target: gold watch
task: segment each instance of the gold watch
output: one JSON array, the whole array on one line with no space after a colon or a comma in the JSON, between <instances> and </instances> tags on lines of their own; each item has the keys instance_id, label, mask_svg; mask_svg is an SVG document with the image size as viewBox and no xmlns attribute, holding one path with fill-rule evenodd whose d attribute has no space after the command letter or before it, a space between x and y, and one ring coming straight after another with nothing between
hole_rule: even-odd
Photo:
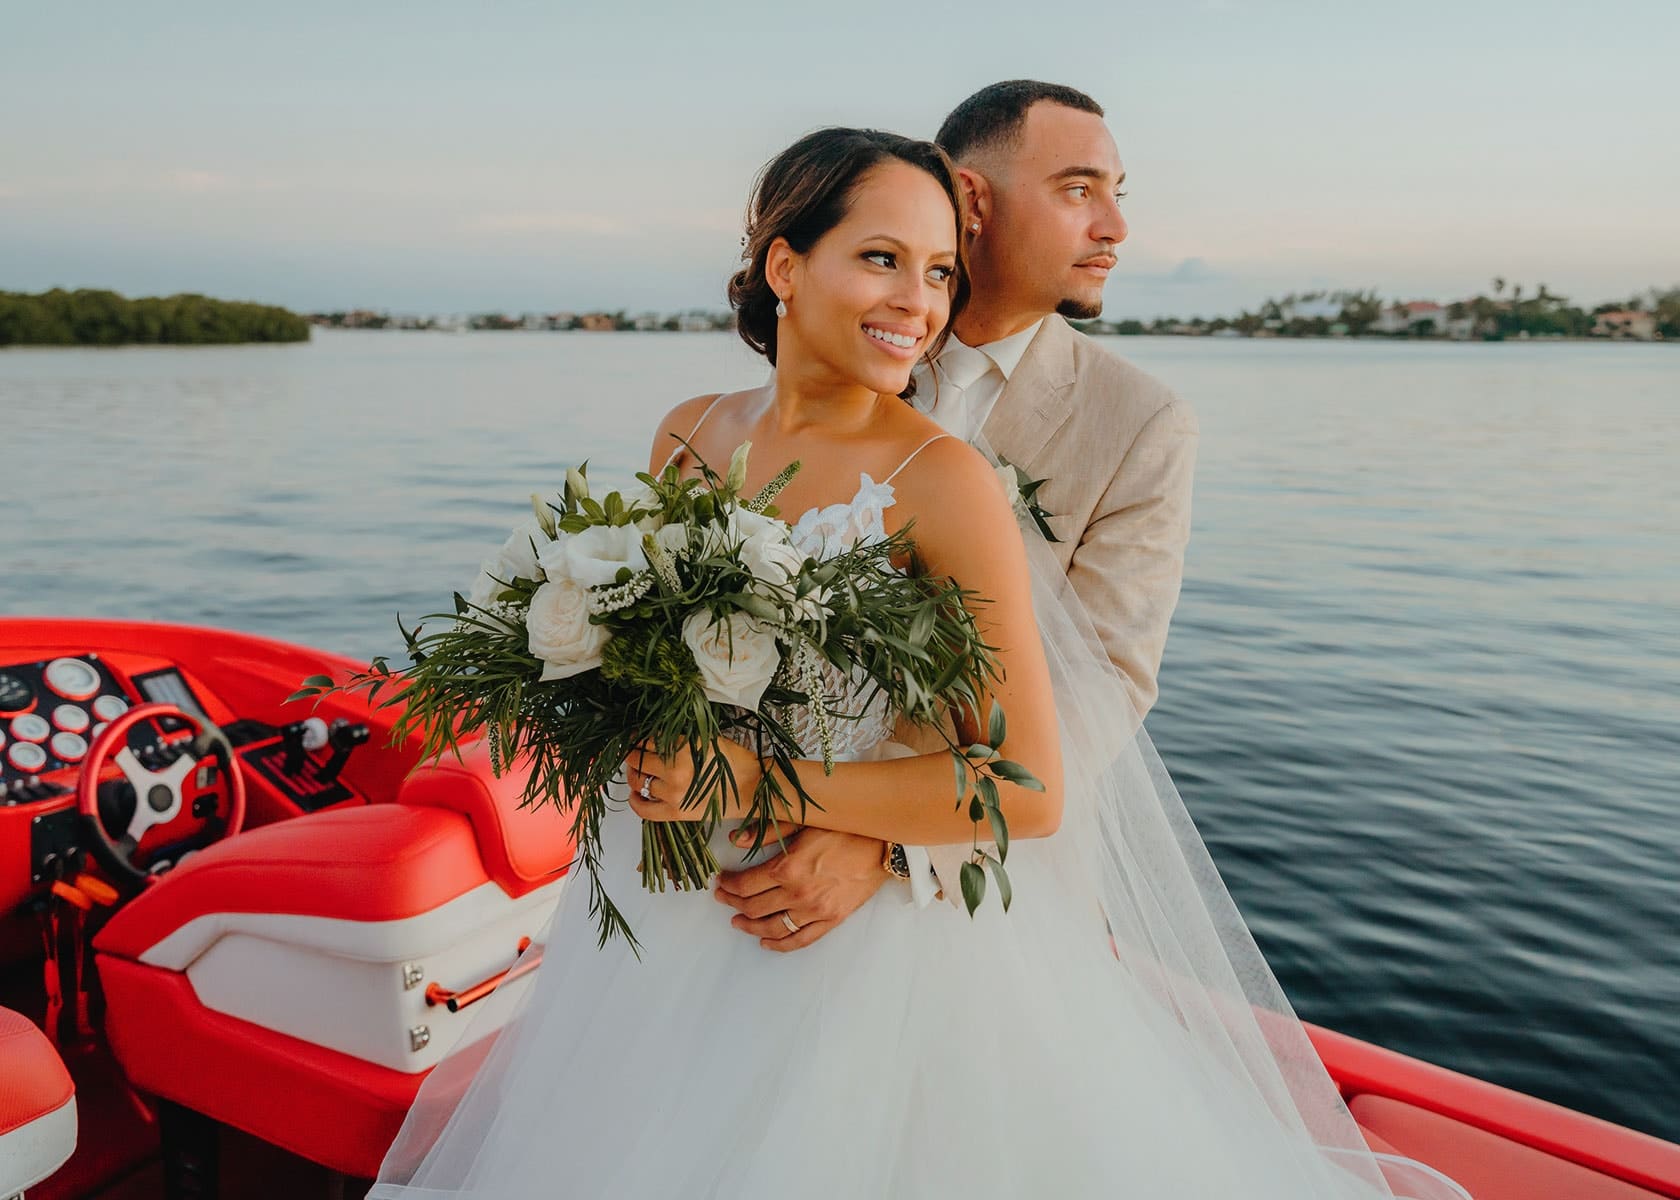
<instances>
[{"instance_id":1,"label":"gold watch","mask_svg":"<svg viewBox=\"0 0 1680 1200\"><path fill-rule=\"evenodd\" d=\"M886 842L882 862L882 869L896 878L909 880L910 872L906 853L903 845L895 842Z\"/></svg>"}]
</instances>

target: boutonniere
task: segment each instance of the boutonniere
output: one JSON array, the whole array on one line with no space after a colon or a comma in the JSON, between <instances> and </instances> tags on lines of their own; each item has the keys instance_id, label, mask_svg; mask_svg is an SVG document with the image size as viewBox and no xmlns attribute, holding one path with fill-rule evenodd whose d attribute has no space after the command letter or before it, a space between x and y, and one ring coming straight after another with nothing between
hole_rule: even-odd
<instances>
[{"instance_id":1,"label":"boutonniere","mask_svg":"<svg viewBox=\"0 0 1680 1200\"><path fill-rule=\"evenodd\" d=\"M1048 542L1055 543L1060 541L1052 531L1048 523L1052 515L1037 502L1038 490L1049 480L1045 479L1033 480L1019 467L1000 457L998 472L1001 481L1007 492L1013 492L1015 508L1031 518L1041 534Z\"/></svg>"}]
</instances>

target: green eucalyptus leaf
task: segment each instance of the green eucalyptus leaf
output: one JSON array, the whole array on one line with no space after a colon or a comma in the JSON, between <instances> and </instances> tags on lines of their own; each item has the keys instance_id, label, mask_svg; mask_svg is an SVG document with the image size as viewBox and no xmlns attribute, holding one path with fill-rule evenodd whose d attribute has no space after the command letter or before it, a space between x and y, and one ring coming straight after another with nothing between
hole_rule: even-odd
<instances>
[{"instance_id":1,"label":"green eucalyptus leaf","mask_svg":"<svg viewBox=\"0 0 1680 1200\"><path fill-rule=\"evenodd\" d=\"M996 882L1004 911L1008 912L1012 899L1012 889L1009 878L1001 862L993 859L990 864L991 872Z\"/></svg>"},{"instance_id":2,"label":"green eucalyptus leaf","mask_svg":"<svg viewBox=\"0 0 1680 1200\"><path fill-rule=\"evenodd\" d=\"M1001 747L1006 735L1006 724L1002 706L993 700L988 723L988 741L991 747L995 749Z\"/></svg>"},{"instance_id":3,"label":"green eucalyptus leaf","mask_svg":"<svg viewBox=\"0 0 1680 1200\"><path fill-rule=\"evenodd\" d=\"M1008 832L1006 822L1000 808L994 805L988 807L986 811L993 835L993 840L997 843L999 860L1007 858L1008 840Z\"/></svg>"},{"instance_id":4,"label":"green eucalyptus leaf","mask_svg":"<svg viewBox=\"0 0 1680 1200\"><path fill-rule=\"evenodd\" d=\"M1026 789L1041 792L1045 790L1044 785L1026 768L1020 764L1009 760L999 759L989 764L990 770L999 776Z\"/></svg>"},{"instance_id":5,"label":"green eucalyptus leaf","mask_svg":"<svg viewBox=\"0 0 1680 1200\"><path fill-rule=\"evenodd\" d=\"M960 885L968 914L972 916L983 901L985 893L985 877L981 868L973 862L966 862L961 865L960 876Z\"/></svg>"}]
</instances>

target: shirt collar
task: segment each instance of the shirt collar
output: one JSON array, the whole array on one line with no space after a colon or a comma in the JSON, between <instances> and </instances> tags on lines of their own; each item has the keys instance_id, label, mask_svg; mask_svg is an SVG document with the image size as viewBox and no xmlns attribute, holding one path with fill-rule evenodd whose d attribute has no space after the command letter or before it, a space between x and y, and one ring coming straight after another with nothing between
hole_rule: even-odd
<instances>
[{"instance_id":1,"label":"shirt collar","mask_svg":"<svg viewBox=\"0 0 1680 1200\"><path fill-rule=\"evenodd\" d=\"M1024 329L1014 334L974 348L984 353L997 367L1007 383L1043 323L1042 317ZM961 341L953 335L952 341Z\"/></svg>"}]
</instances>

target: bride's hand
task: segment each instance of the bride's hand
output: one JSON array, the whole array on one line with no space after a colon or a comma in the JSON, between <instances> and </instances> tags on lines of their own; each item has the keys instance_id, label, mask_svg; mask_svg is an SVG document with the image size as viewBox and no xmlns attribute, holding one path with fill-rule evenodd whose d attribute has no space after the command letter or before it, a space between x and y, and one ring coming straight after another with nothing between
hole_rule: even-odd
<instances>
[{"instance_id":1,"label":"bride's hand","mask_svg":"<svg viewBox=\"0 0 1680 1200\"><path fill-rule=\"evenodd\" d=\"M697 822L706 816L710 796L688 807L681 806L695 776L694 765L687 742L681 744L669 759L658 756L650 740L632 750L625 762L625 773L630 789L631 810L644 820L668 822ZM733 794L725 784L719 803L721 820L738 821L747 818L751 797L762 776L763 768L756 754L734 742L724 738L718 745L736 781Z\"/></svg>"}]
</instances>

